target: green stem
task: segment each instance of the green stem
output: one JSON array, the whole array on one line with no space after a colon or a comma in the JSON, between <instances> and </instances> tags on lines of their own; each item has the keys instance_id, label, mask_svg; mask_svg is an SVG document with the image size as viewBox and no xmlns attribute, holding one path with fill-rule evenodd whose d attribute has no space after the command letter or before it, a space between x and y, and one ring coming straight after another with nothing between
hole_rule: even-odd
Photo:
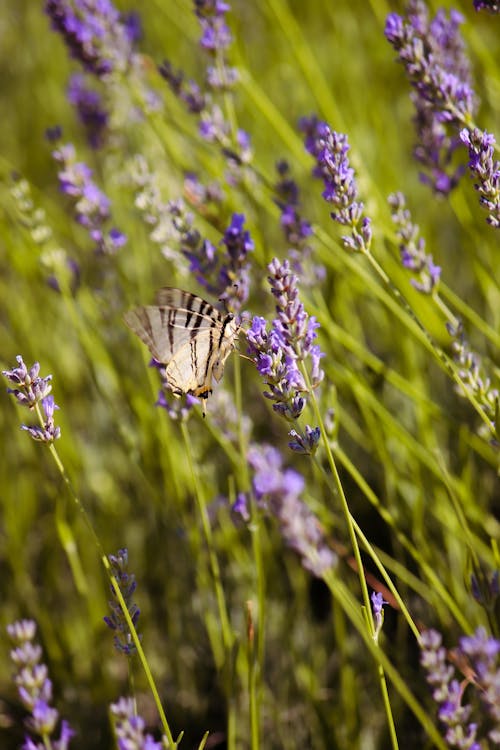
<instances>
[{"instance_id":1,"label":"green stem","mask_svg":"<svg viewBox=\"0 0 500 750\"><path fill-rule=\"evenodd\" d=\"M385 673L401 697L417 718L438 750L447 750L447 746L425 711L408 687L407 683L392 664L373 637L367 630L363 619L356 602L352 600L352 594L342 581L335 578L332 572L325 574L324 579L328 586L334 599L338 602L362 638L366 646L378 665L382 667Z\"/></svg>"},{"instance_id":2,"label":"green stem","mask_svg":"<svg viewBox=\"0 0 500 750\"><path fill-rule=\"evenodd\" d=\"M364 605L364 612L368 631L373 639L375 635L375 627L364 570L357 538L356 528L360 533L359 528L352 517L340 478L330 444L327 437L324 423L318 405L314 391L311 385L308 373L304 364L302 362L302 369L307 387L310 394L316 419L320 428L327 454L328 461L338 495L340 499L342 509L347 525L350 539L357 567L358 576L361 588ZM398 748L393 716L385 679L383 667L379 664L378 671L380 687L386 713L393 748Z\"/></svg>"},{"instance_id":3,"label":"green stem","mask_svg":"<svg viewBox=\"0 0 500 750\"><path fill-rule=\"evenodd\" d=\"M259 512L252 494L250 492L250 511L251 519L249 527L251 535L253 556L255 563L257 594L257 625L255 633L252 625L252 659L249 654L249 699L251 742L251 750L257 750L260 746L260 708L262 696L262 677L264 665L265 647L265 627L266 605L265 576L262 547L262 527ZM248 447L243 428L242 413L241 362L239 358L235 358L235 398L238 416L238 433L241 461L240 467L242 479L242 485L244 489L250 491L250 479L248 470L247 455Z\"/></svg>"},{"instance_id":4,"label":"green stem","mask_svg":"<svg viewBox=\"0 0 500 750\"><path fill-rule=\"evenodd\" d=\"M379 277L400 303L411 318L416 324L421 332L428 347L434 354L440 362L448 374L459 387L461 392L470 403L482 420L487 426L493 437L495 437L495 424L490 420L479 402L471 392L460 376L459 372L454 364L432 338L425 327L421 322L403 295L399 290L391 281L388 275L368 249L362 253Z\"/></svg>"}]
</instances>

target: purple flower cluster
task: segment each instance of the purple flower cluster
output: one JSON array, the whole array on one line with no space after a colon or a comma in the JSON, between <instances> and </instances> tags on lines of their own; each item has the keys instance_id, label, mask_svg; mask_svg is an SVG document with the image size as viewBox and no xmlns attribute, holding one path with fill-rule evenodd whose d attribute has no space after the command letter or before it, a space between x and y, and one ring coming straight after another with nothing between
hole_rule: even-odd
<instances>
[{"instance_id":1,"label":"purple flower cluster","mask_svg":"<svg viewBox=\"0 0 500 750\"><path fill-rule=\"evenodd\" d=\"M448 661L446 650L442 645L441 634L433 630L427 630L420 635L421 663L427 673L427 680L433 689L433 697L439 707L438 714L440 720L446 727L445 739L450 747L462 750L481 750L482 746L478 739L479 722L469 722L473 709L472 705L462 703L465 686L456 679L454 666ZM483 628L479 628L473 636L462 638L456 655L460 658L468 658L475 672L474 680L472 684L494 726L488 730L488 737L495 743L500 742L500 668L498 656L500 652L500 642L488 636ZM481 712L480 719L485 716Z\"/></svg>"},{"instance_id":2,"label":"purple flower cluster","mask_svg":"<svg viewBox=\"0 0 500 750\"><path fill-rule=\"evenodd\" d=\"M390 195L388 201L392 210L391 215L396 228L396 233L400 242L399 246L401 261L404 267L414 273L418 277L411 280L411 284L419 291L426 294L432 294L439 282L442 269L434 263L432 255L428 254L425 249L425 240L419 236L419 227L412 222L411 213L406 207L405 196L399 192Z\"/></svg>"},{"instance_id":3,"label":"purple flower cluster","mask_svg":"<svg viewBox=\"0 0 500 750\"><path fill-rule=\"evenodd\" d=\"M479 696L491 720L493 727L488 736L495 744L500 744L500 641L488 636L485 628L479 627L473 636L460 638L460 651L467 656L474 670L475 676L475 683L479 690Z\"/></svg>"},{"instance_id":4,"label":"purple flower cluster","mask_svg":"<svg viewBox=\"0 0 500 750\"><path fill-rule=\"evenodd\" d=\"M248 298L249 292L249 264L248 255L254 250L254 244L249 232L244 228L245 216L241 214L233 214L230 225L225 231L218 248L206 239L202 239L198 232L189 229L183 236L183 252L190 262L190 270L195 274L196 280L212 294L225 302L226 307L229 312L238 313Z\"/></svg>"},{"instance_id":5,"label":"purple flower cluster","mask_svg":"<svg viewBox=\"0 0 500 750\"><path fill-rule=\"evenodd\" d=\"M305 149L316 159L316 165L313 171L314 176L321 178L324 184L323 198L335 208L331 215L332 219L341 225L350 227L351 235L341 237L345 249L356 252L365 252L369 250L372 237L370 218L363 216L364 204L358 200L358 191L354 171L350 165L347 154L350 148L346 135L331 130L327 123L320 121L315 116L301 119L299 126L305 135Z\"/></svg>"},{"instance_id":6,"label":"purple flower cluster","mask_svg":"<svg viewBox=\"0 0 500 750\"><path fill-rule=\"evenodd\" d=\"M34 411L40 403L44 414L43 425L28 425L22 424L21 428L29 433L34 440L49 443L59 438L61 433L60 428L55 426L54 419L54 411L60 408L55 404L53 396L49 395L52 388L51 384L52 376L50 375L43 378L39 378L40 365L36 361L28 371L21 355L16 356L18 367L1 372L16 388L7 388L7 392L12 394L20 404Z\"/></svg>"},{"instance_id":7,"label":"purple flower cluster","mask_svg":"<svg viewBox=\"0 0 500 750\"><path fill-rule=\"evenodd\" d=\"M109 118L108 114L104 107L102 99L98 92L88 87L85 77L81 74L76 74L71 77L68 89L68 100L75 107L80 121L84 127L87 135L87 140L90 146L95 149L101 148L104 142Z\"/></svg>"},{"instance_id":8,"label":"purple flower cluster","mask_svg":"<svg viewBox=\"0 0 500 750\"><path fill-rule=\"evenodd\" d=\"M287 254L290 260L292 269L300 276L303 284L312 285L325 278L325 270L323 266L317 265L311 266L310 261L312 253L312 247L309 240L313 232L310 222L303 218L300 212L299 190L297 184L290 174L290 167L286 161L282 160L277 163L276 169L280 178L274 187L276 197L275 201L281 212L280 222L285 239L288 245Z\"/></svg>"},{"instance_id":9,"label":"purple flower cluster","mask_svg":"<svg viewBox=\"0 0 500 750\"><path fill-rule=\"evenodd\" d=\"M475 128L471 130L464 128L459 135L462 141L469 149L469 170L477 180L474 186L480 196L480 203L489 213L486 221L495 228L500 228L500 161L494 158L494 149L495 139L493 135Z\"/></svg>"},{"instance_id":10,"label":"purple flower cluster","mask_svg":"<svg viewBox=\"0 0 500 750\"><path fill-rule=\"evenodd\" d=\"M223 52L232 44L232 37L226 22L225 15L230 9L230 5L220 0L195 0L195 12L201 25L202 33L200 40L200 46L209 53L214 61L214 65L207 67L207 83L211 89L224 91L233 87L238 80L238 71L228 65Z\"/></svg>"},{"instance_id":11,"label":"purple flower cluster","mask_svg":"<svg viewBox=\"0 0 500 750\"><path fill-rule=\"evenodd\" d=\"M110 705L110 711L113 722L117 745L118 750L161 750L164 746L161 741L155 741L152 735L145 733L146 725L144 719L135 713L135 701L131 698L126 698L122 697L115 703Z\"/></svg>"},{"instance_id":12,"label":"purple flower cluster","mask_svg":"<svg viewBox=\"0 0 500 750\"><path fill-rule=\"evenodd\" d=\"M227 178L230 183L235 184L241 179L241 167L249 163L252 157L252 152L249 134L240 129L234 130L217 101L221 94L225 94L235 86L239 78L237 70L229 65L226 56L226 51L232 42L232 37L225 18L226 14L230 9L230 5L222 0L195 0L195 12L202 29L200 44L210 57L212 62L206 69L206 89L204 93L196 82L186 79L182 71L174 69L173 65L167 60L162 63L159 70L173 92L187 107L188 111L199 116L199 133L207 142L219 144L228 161L229 173Z\"/></svg>"},{"instance_id":13,"label":"purple flower cluster","mask_svg":"<svg viewBox=\"0 0 500 750\"><path fill-rule=\"evenodd\" d=\"M135 34L135 27L122 21L119 13L110 0L45 0L45 10L52 22L52 27L61 34L73 58L81 62L85 70L101 78L116 72L124 73L130 65Z\"/></svg>"},{"instance_id":14,"label":"purple flower cluster","mask_svg":"<svg viewBox=\"0 0 500 750\"><path fill-rule=\"evenodd\" d=\"M103 227L110 217L110 201L107 197L98 187L92 179L92 170L83 162L78 161L74 146L70 143L58 147L53 153L53 157L61 165L58 174L61 191L69 196L73 202L77 222L86 228L99 253L110 254L114 253L126 243L127 237L115 227L105 233Z\"/></svg>"},{"instance_id":15,"label":"purple flower cluster","mask_svg":"<svg viewBox=\"0 0 500 750\"><path fill-rule=\"evenodd\" d=\"M278 450L271 446L252 446L249 451L248 458L250 465L254 471L253 490L258 501L278 522L285 544L297 552L301 559L303 567L319 578L335 565L337 559L335 553L327 546L323 532L317 519L300 497L304 488L304 478L292 469L283 469L282 458Z\"/></svg>"},{"instance_id":16,"label":"purple flower cluster","mask_svg":"<svg viewBox=\"0 0 500 750\"><path fill-rule=\"evenodd\" d=\"M455 187L463 172L463 167L453 168L452 161L454 153L459 146L458 126L472 121L476 107L476 100L471 83L470 65L459 30L463 18L457 11L451 10L449 20L443 9L430 21L426 4L420 0L410 0L406 19L393 12L386 19L385 36L398 54L399 60L404 66L414 91L411 96L416 112L414 119L417 134L416 159L426 168L426 174L421 176L437 193L447 194Z\"/></svg>"},{"instance_id":17,"label":"purple flower cluster","mask_svg":"<svg viewBox=\"0 0 500 750\"><path fill-rule=\"evenodd\" d=\"M194 80L186 80L184 73L180 70L175 70L169 60L164 60L161 64L158 69L161 75L165 80L176 97L186 105L188 111L193 114L199 114L206 108L206 98L199 86Z\"/></svg>"},{"instance_id":18,"label":"purple flower cluster","mask_svg":"<svg viewBox=\"0 0 500 750\"><path fill-rule=\"evenodd\" d=\"M36 623L31 620L21 620L7 626L7 632L14 646L10 653L11 658L16 668L14 679L20 700L30 715L26 720L26 726L31 733L42 739L41 743L36 742L27 734L22 750L44 750L48 747L58 750L67 750L70 740L74 736L74 732L66 721L61 722L60 736L57 740L50 738L56 728L59 717L58 711L50 705L52 701L52 683L48 676L48 667L41 662L42 650L39 644L34 641L36 630Z\"/></svg>"},{"instance_id":19,"label":"purple flower cluster","mask_svg":"<svg viewBox=\"0 0 500 750\"><path fill-rule=\"evenodd\" d=\"M117 581L132 622L135 627L139 617L140 611L132 599L137 586L135 576L127 572L128 564L128 550L124 548L118 551L117 555L109 555L109 560L111 572ZM115 631L114 640L115 649L128 656L134 653L136 649L127 623L113 587L111 585L112 600L108 602L112 614L103 618L109 628Z\"/></svg>"},{"instance_id":20,"label":"purple flower cluster","mask_svg":"<svg viewBox=\"0 0 500 750\"><path fill-rule=\"evenodd\" d=\"M226 49L232 42L231 34L225 20L225 15L230 9L230 5L222 0L194 0L195 9L195 13L199 20L202 30L202 36L199 42L203 48L213 51Z\"/></svg>"},{"instance_id":21,"label":"purple flower cluster","mask_svg":"<svg viewBox=\"0 0 500 750\"><path fill-rule=\"evenodd\" d=\"M248 353L253 359L269 390L264 393L265 397L273 401L273 409L291 422L296 420L304 409L306 402L304 395L309 391L301 368L309 363L311 387L317 387L324 376L320 366L320 360L323 355L318 345L313 343L317 336L316 331L319 325L314 317L308 316L300 299L297 285L298 277L291 271L289 260L282 263L275 258L268 267L270 274L268 278L276 303L277 317L273 320L269 331L265 318L254 317L247 338L249 345ZM300 435L294 430L291 434L293 440L289 447L300 452L310 452L314 450L320 437L318 428L307 427L305 435Z\"/></svg>"}]
</instances>

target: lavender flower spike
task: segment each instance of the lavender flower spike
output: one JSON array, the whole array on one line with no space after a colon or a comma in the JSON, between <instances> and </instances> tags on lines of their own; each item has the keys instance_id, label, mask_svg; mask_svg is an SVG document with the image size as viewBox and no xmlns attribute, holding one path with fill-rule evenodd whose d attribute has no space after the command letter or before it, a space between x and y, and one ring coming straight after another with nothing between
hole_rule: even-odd
<instances>
[{"instance_id":1,"label":"lavender flower spike","mask_svg":"<svg viewBox=\"0 0 500 750\"><path fill-rule=\"evenodd\" d=\"M146 724L143 718L135 713L135 704L133 698L126 698L122 697L115 703L110 705L110 711L113 721L118 750L161 750L165 746L159 741L155 741L152 734L145 734Z\"/></svg>"},{"instance_id":2,"label":"lavender flower spike","mask_svg":"<svg viewBox=\"0 0 500 750\"><path fill-rule=\"evenodd\" d=\"M133 37L126 25L122 21L118 11L110 0L45 0L45 11L52 21L52 27L61 34L72 57L80 61L85 70L101 78L115 72L125 73L131 63Z\"/></svg>"},{"instance_id":3,"label":"lavender flower spike","mask_svg":"<svg viewBox=\"0 0 500 750\"><path fill-rule=\"evenodd\" d=\"M426 4L420 0L409 0L406 19L393 12L386 19L385 36L398 54L399 60L404 66L413 89L411 99L415 107L414 123L417 135L417 144L414 151L415 158L423 165L426 171L420 176L437 194L447 194L455 187L464 171L462 166L455 167L452 163L454 153L461 144L457 135L458 126L470 123L474 116L477 104L471 81L470 65L459 30L463 18L457 11L451 10L449 20L441 9L431 21Z\"/></svg>"},{"instance_id":4,"label":"lavender flower spike","mask_svg":"<svg viewBox=\"0 0 500 750\"><path fill-rule=\"evenodd\" d=\"M486 221L495 228L500 228L500 161L494 158L494 149L495 139L493 135L475 128L471 131L465 127L460 134L461 141L469 148L469 168L471 173L476 179L474 187L480 196L479 202L489 213Z\"/></svg>"},{"instance_id":5,"label":"lavender flower spike","mask_svg":"<svg viewBox=\"0 0 500 750\"><path fill-rule=\"evenodd\" d=\"M109 555L111 571L117 581L132 622L135 627L139 617L140 611L132 599L136 586L135 576L127 572L128 564L128 552L126 548L118 550L117 555ZM134 653L136 649L129 627L113 587L111 587L113 600L108 602L112 614L103 618L109 628L115 631L114 642L115 648L128 656Z\"/></svg>"},{"instance_id":6,"label":"lavender flower spike","mask_svg":"<svg viewBox=\"0 0 500 750\"><path fill-rule=\"evenodd\" d=\"M410 211L406 207L406 201L403 193L394 193L389 196L388 201L392 211L392 219L397 228L396 233L400 243L399 247L401 259L403 266L414 273L418 277L411 280L411 284L419 291L425 294L432 294L439 282L441 272L441 268L434 264L433 257L425 251L425 240L418 236L420 227L412 222Z\"/></svg>"},{"instance_id":7,"label":"lavender flower spike","mask_svg":"<svg viewBox=\"0 0 500 750\"><path fill-rule=\"evenodd\" d=\"M48 677L48 667L41 662L42 656L42 650L39 644L34 641L36 633L36 623L31 620L21 620L7 626L7 632L14 646L10 654L12 660L17 670L14 678L20 699L24 706L30 714L25 723L29 731L42 739L42 743L34 742L30 736L26 735L23 747L27 750L44 750L48 747L52 747L56 750L67 750L70 740L74 736L74 732L66 721L62 721L59 740L52 739L59 717L58 711L50 705L52 701L52 683Z\"/></svg>"},{"instance_id":8,"label":"lavender flower spike","mask_svg":"<svg viewBox=\"0 0 500 750\"><path fill-rule=\"evenodd\" d=\"M102 99L99 93L88 87L85 78L82 74L76 74L71 77L68 87L67 95L70 103L75 107L80 121L84 127L87 135L87 140L90 146L94 149L100 148L104 143L106 130L108 125L109 116L103 105Z\"/></svg>"},{"instance_id":9,"label":"lavender flower spike","mask_svg":"<svg viewBox=\"0 0 500 750\"><path fill-rule=\"evenodd\" d=\"M309 317L300 299L297 286L298 278L292 272L288 261L281 262L276 258L269 264L271 290L276 300L277 317L273 321L269 331L265 319L255 316L246 337L249 344L248 352L255 362L258 370L270 389L264 392L265 397L273 401L273 409L291 422L296 420L302 412L306 403L305 395L308 390L301 368L302 364L309 367L311 386L316 388L324 377L320 365L320 360L323 355L318 345L313 343L317 336L316 330L319 326L314 317ZM311 450L319 437L316 431L309 427L310 433L299 437L296 432L292 435L297 446L308 445Z\"/></svg>"},{"instance_id":10,"label":"lavender flower spike","mask_svg":"<svg viewBox=\"0 0 500 750\"><path fill-rule=\"evenodd\" d=\"M54 411L60 408L55 404L53 396L49 395L52 388L51 384L52 376L50 375L43 378L39 377L40 366L37 362L28 370L22 358L19 354L16 358L19 366L10 370L6 370L1 373L10 381L18 387L12 389L8 387L7 391L15 397L18 403L32 410L38 409L37 405L41 404L45 419L42 426L29 426L22 423L21 428L29 433L34 440L50 443L59 438L61 433L60 428L54 425Z\"/></svg>"},{"instance_id":11,"label":"lavender flower spike","mask_svg":"<svg viewBox=\"0 0 500 750\"><path fill-rule=\"evenodd\" d=\"M126 243L126 236L115 228L105 232L103 228L110 217L110 202L106 195L101 191L92 179L92 171L85 163L77 161L76 151L72 143L61 146L53 152L53 157L61 166L58 174L61 191L72 198L77 222L86 228L91 239L95 244L96 251L100 253L111 254L115 252Z\"/></svg>"},{"instance_id":12,"label":"lavender flower spike","mask_svg":"<svg viewBox=\"0 0 500 750\"><path fill-rule=\"evenodd\" d=\"M27 431L34 440L40 442L51 443L60 437L61 431L59 426L55 426L54 419L54 411L59 409L59 406L55 403L53 395L49 395L42 399L41 403L45 418L43 426L33 426L21 425L21 429Z\"/></svg>"},{"instance_id":13,"label":"lavender flower spike","mask_svg":"<svg viewBox=\"0 0 500 750\"><path fill-rule=\"evenodd\" d=\"M370 247L372 236L370 219L363 216L364 204L358 200L358 191L354 173L347 156L350 147L346 135L332 131L328 125L314 117L301 119L299 127L305 134L305 148L316 160L316 166L313 171L314 176L322 178L324 185L323 198L335 208L330 217L340 225L350 227L351 234L341 238L345 248L354 252L367 252Z\"/></svg>"},{"instance_id":14,"label":"lavender flower spike","mask_svg":"<svg viewBox=\"0 0 500 750\"><path fill-rule=\"evenodd\" d=\"M486 732L490 741L497 744L500 742L500 641L488 636L484 628L479 628L473 636L461 638L455 660L458 664L468 659L475 673L468 690L475 690L486 711L476 711L476 715L472 716L473 704L463 704L464 686L455 678L455 667L448 661L446 649L442 645L441 635L437 631L431 630L423 632L420 637L421 653L421 663L427 673L427 680L433 688L433 697L438 705L438 717L446 727L445 739L450 747L462 750L480 750L488 745L480 743L481 735ZM470 717L476 720L469 722Z\"/></svg>"},{"instance_id":15,"label":"lavender flower spike","mask_svg":"<svg viewBox=\"0 0 500 750\"><path fill-rule=\"evenodd\" d=\"M181 236L184 255L190 260L190 270L195 273L198 282L214 295L225 302L228 311L238 313L248 298L249 290L249 262L248 255L254 250L254 244L249 232L244 228L245 216L241 214L233 214L231 222L218 246L226 249L220 250L194 230L187 224L186 229Z\"/></svg>"},{"instance_id":16,"label":"lavender flower spike","mask_svg":"<svg viewBox=\"0 0 500 750\"><path fill-rule=\"evenodd\" d=\"M300 497L304 487L303 477L292 469L283 469L281 456L278 450L271 446L253 446L249 449L248 460L254 470L253 487L257 500L277 520L285 543L299 554L303 567L319 578L336 564L336 555L327 545L323 532L317 519Z\"/></svg>"},{"instance_id":17,"label":"lavender flower spike","mask_svg":"<svg viewBox=\"0 0 500 750\"><path fill-rule=\"evenodd\" d=\"M44 378L39 378L40 364L36 361L29 370L26 366L21 355L17 355L16 359L18 363L18 367L11 370L5 370L1 373L16 387L12 389L8 387L7 392L12 394L20 404L33 410L35 405L47 397L52 388L51 383L52 375L49 375Z\"/></svg>"}]
</instances>

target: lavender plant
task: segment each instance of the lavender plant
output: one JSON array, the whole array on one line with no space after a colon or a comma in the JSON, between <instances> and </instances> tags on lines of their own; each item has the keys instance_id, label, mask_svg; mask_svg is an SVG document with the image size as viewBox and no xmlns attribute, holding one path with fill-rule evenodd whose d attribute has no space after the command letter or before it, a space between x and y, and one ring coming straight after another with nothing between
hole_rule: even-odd
<instances>
[{"instance_id":1,"label":"lavender plant","mask_svg":"<svg viewBox=\"0 0 500 750\"><path fill-rule=\"evenodd\" d=\"M470 704L463 702L465 683L461 683L456 679L454 666L448 660L446 651L442 644L442 635L433 629L421 634L421 663L427 673L427 680L433 688L433 697L439 707L438 715L440 720L446 727L445 737L448 747L472 750L480 750L484 745L481 741L481 734L486 741L485 732L494 746L500 739L500 714L498 710L500 703L500 671L498 656L500 649L500 642L488 636L484 628L479 628L473 636L461 638L456 654L456 659L465 658L470 660L474 673L474 680L472 684L486 710L483 714ZM483 726L487 718L491 719L491 728L485 730ZM476 721L468 721L473 716Z\"/></svg>"},{"instance_id":2,"label":"lavender plant","mask_svg":"<svg viewBox=\"0 0 500 750\"><path fill-rule=\"evenodd\" d=\"M110 555L109 560L111 571L117 582L126 605L131 622L135 627L139 617L140 611L132 598L136 588L135 576L128 573L128 550L124 548L118 551L117 555ZM120 603L116 598L115 590L111 586L112 599L109 603L111 614L103 618L109 628L115 632L113 640L116 650L129 656L136 651L132 636L127 622L124 617Z\"/></svg>"},{"instance_id":3,"label":"lavender plant","mask_svg":"<svg viewBox=\"0 0 500 750\"><path fill-rule=\"evenodd\" d=\"M30 425L22 424L21 429L27 431L34 440L47 443L51 443L60 437L60 427L56 426L54 420L54 413L59 407L55 404L54 397L50 394L52 374L43 378L39 377L40 365L37 361L28 369L23 360L22 355L17 356L18 367L1 372L16 387L7 389L8 393L12 394L19 404L26 407L32 411L36 411L40 421L41 425Z\"/></svg>"},{"instance_id":4,"label":"lavender plant","mask_svg":"<svg viewBox=\"0 0 500 750\"><path fill-rule=\"evenodd\" d=\"M48 663L57 665L58 688L77 734L60 720L32 625L16 623L16 685L29 722L19 719L9 666L0 671L2 748L25 748L108 747L111 733L118 748L199 747L260 748L466 747L483 750L498 743L498 302L495 231L499 224L497 103L499 44L496 4L459 1L442 12L419 0L383 20L381 6L355 0L321 3L166 2L131 16L128 0L46 0L37 4L6 4L0 29L1 102L10 122L0 133L1 234L0 285L3 366L9 392L27 415L22 431L48 450L20 437L14 408L1 409L0 515L4 618L19 610L37 613ZM121 318L132 301L146 304L161 286L180 287L241 319L238 345L203 421L192 397L170 403L167 371L156 363L149 369L131 346ZM196 319L186 308L181 331L164 314L158 336L183 338L183 357L202 372L218 342L196 346ZM129 554L141 571L141 639L136 638L135 578L128 570ZM14 356L29 350L57 376L56 406L50 377ZM56 174L42 142L46 128L56 138ZM110 626L124 660L115 655L105 623ZM105 622L107 591L100 564L113 588ZM414 662L415 645L422 655L423 670ZM443 650L463 632L455 651Z\"/></svg>"},{"instance_id":5,"label":"lavender plant","mask_svg":"<svg viewBox=\"0 0 500 750\"><path fill-rule=\"evenodd\" d=\"M25 736L24 749L29 750L66 750L75 732L64 719L60 724L59 738L55 739L57 725L59 721L59 712L52 705L52 683L48 675L48 667L42 661L42 648L35 640L36 624L31 620L19 620L7 626L7 633L13 645L10 656L16 670L14 678L19 697L25 709L29 712L29 716L25 721L26 727L30 733ZM42 741L37 743L30 734Z\"/></svg>"},{"instance_id":6,"label":"lavender plant","mask_svg":"<svg viewBox=\"0 0 500 750\"><path fill-rule=\"evenodd\" d=\"M313 343L316 338L317 321L308 315L299 297L297 285L298 277L291 272L289 261L281 263L275 258L268 267L271 291L276 300L276 316L269 330L264 317L255 317L247 334L249 353L254 360L257 368L270 390L264 392L265 397L273 401L273 410L292 423L296 423L306 405L305 395L318 386L323 378L323 373L320 367L321 351L318 345ZM294 429L289 433L293 439L289 444L293 451L307 453L314 452L320 437L320 430L307 425L303 433Z\"/></svg>"}]
</instances>

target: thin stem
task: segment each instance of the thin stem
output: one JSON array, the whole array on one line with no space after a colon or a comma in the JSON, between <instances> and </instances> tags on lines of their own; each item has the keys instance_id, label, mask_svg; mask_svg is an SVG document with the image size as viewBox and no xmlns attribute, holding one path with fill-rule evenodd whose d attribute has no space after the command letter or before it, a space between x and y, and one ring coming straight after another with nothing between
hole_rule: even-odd
<instances>
[{"instance_id":1,"label":"thin stem","mask_svg":"<svg viewBox=\"0 0 500 750\"><path fill-rule=\"evenodd\" d=\"M337 468L330 444L327 437L324 423L318 405L314 390L311 386L307 369L302 362L302 369L307 387L310 393L316 419L320 428L327 454L328 461L344 514L355 559L364 603L364 613L369 632L374 639L375 635L375 627L364 570L357 538L355 525L360 532L360 528L355 523L350 511ZM392 748L397 749L398 745L391 705L389 699L383 666L379 663L378 668L379 681L391 738Z\"/></svg>"},{"instance_id":2,"label":"thin stem","mask_svg":"<svg viewBox=\"0 0 500 750\"><path fill-rule=\"evenodd\" d=\"M326 431L323 419L318 406L314 391L311 385L308 373L304 364L302 362L302 370L308 390L310 394L316 420L320 428L321 433L326 451L329 465L334 481L335 487L339 496L343 513L346 521L351 544L356 562L358 575L364 604L372 633L375 632L368 591L358 542L346 496L345 495L331 447L326 435Z\"/></svg>"},{"instance_id":3,"label":"thin stem","mask_svg":"<svg viewBox=\"0 0 500 750\"><path fill-rule=\"evenodd\" d=\"M252 750L257 750L260 746L260 708L262 697L262 678L265 650L265 633L266 599L265 574L262 547L262 526L259 512L253 496L250 492L250 514L251 518L249 527L251 535L253 556L255 564L257 595L257 625L256 629L252 626L252 659L249 663L249 690L250 712L251 744ZM242 411L241 364L240 358L235 358L235 398L238 416L238 433L241 461L240 467L243 488L249 492L251 487L246 456L248 447L243 428Z\"/></svg>"},{"instance_id":4,"label":"thin stem","mask_svg":"<svg viewBox=\"0 0 500 750\"><path fill-rule=\"evenodd\" d=\"M482 420L488 427L493 437L495 437L495 424L489 419L481 405L461 378L454 364L447 356L443 350L438 346L419 319L399 289L394 285L385 271L368 249L362 253L367 259L372 267L412 319L416 324L423 335L428 346L441 363L448 374L459 387L463 394L468 400Z\"/></svg>"}]
</instances>

